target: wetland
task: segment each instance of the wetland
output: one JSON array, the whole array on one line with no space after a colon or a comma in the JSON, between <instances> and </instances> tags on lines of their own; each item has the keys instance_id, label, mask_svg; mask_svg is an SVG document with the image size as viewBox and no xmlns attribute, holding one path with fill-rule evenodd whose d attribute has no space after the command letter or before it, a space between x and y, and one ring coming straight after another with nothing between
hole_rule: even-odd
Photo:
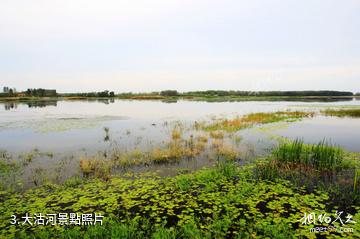
<instances>
[{"instance_id":1,"label":"wetland","mask_svg":"<svg viewBox=\"0 0 360 239\"><path fill-rule=\"evenodd\" d=\"M68 100L0 102L0 121L1 211L0 238L51 238L55 236L62 238L288 238L340 237L340 233L324 232L315 235L309 232L309 225L302 225L299 221L305 213L313 212L333 214L337 211L343 211L351 215L354 221L360 221L359 203L360 101L354 99L314 102L276 100L246 101L208 101L179 99L175 101L154 100L108 99L80 100ZM10 226L10 217L15 214L20 217L26 213L62 212L101 213L106 219L103 226L85 227L64 226L48 227ZM360 234L358 224L353 224L354 231L345 235L356 238Z\"/></svg>"}]
</instances>

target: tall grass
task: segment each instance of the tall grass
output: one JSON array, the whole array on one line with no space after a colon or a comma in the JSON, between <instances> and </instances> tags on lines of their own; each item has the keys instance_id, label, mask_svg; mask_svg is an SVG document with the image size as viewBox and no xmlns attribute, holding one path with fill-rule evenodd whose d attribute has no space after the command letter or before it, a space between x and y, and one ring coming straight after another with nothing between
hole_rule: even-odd
<instances>
[{"instance_id":1,"label":"tall grass","mask_svg":"<svg viewBox=\"0 0 360 239\"><path fill-rule=\"evenodd\" d=\"M289 180L295 185L303 187L308 191L312 192L318 189L328 192L331 201L333 205L338 204L345 206L350 206L359 202L359 171L355 168L356 163L352 161L352 156L346 153L341 149L324 140L316 144L312 145L304 144L303 140L299 139L294 141L280 144L267 159L257 163L254 172L255 179L275 181L279 179Z\"/></svg>"},{"instance_id":2,"label":"tall grass","mask_svg":"<svg viewBox=\"0 0 360 239\"><path fill-rule=\"evenodd\" d=\"M359 187L360 179L360 170L356 169L355 168L354 179L353 192L356 193L358 189L357 188Z\"/></svg>"},{"instance_id":3,"label":"tall grass","mask_svg":"<svg viewBox=\"0 0 360 239\"><path fill-rule=\"evenodd\" d=\"M288 143L284 143L280 145L273 151L273 155L276 160L283 163L289 163L300 164L318 169L322 169L333 170L337 168L341 167L343 159L344 154L342 150L338 147L333 145L327 141L323 140L317 144L313 145L307 145L300 139L296 139L295 141Z\"/></svg>"}]
</instances>

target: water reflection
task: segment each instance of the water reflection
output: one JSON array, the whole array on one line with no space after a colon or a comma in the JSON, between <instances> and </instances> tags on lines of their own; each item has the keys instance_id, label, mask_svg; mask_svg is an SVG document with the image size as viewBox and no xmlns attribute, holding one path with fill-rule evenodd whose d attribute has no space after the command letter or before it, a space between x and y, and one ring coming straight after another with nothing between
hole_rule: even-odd
<instances>
[{"instance_id":1,"label":"water reflection","mask_svg":"<svg viewBox=\"0 0 360 239\"><path fill-rule=\"evenodd\" d=\"M3 102L5 103L0 102L0 106L2 104L4 105L4 109L7 111L18 108L18 105L27 105L29 109L30 108L42 108L50 106L54 107L58 107L58 102L62 101L60 100L43 100L39 101L28 101L20 102L16 101L12 102ZM67 100L65 101L74 102L86 102L90 103L92 102L96 103L111 104L115 103L115 99L111 98L112 99L95 99L77 100Z\"/></svg>"},{"instance_id":2,"label":"water reflection","mask_svg":"<svg viewBox=\"0 0 360 239\"><path fill-rule=\"evenodd\" d=\"M4 108L0 107L0 139L8 139L0 141L0 147L12 152L27 151L39 146L42 150L58 152L78 152L79 148L85 148L91 151L103 150L112 140L116 140L125 148L130 149L129 145L134 145L140 136L144 139L141 145L136 144L136 147L150 149L152 144L161 144L163 139L167 139L169 132L168 126L173 122L183 122L189 128L194 121L210 120L214 117L232 117L252 113L281 111L290 109L297 110L308 110L315 111L324 107L342 107L359 106L360 100L346 101L341 101L333 103L313 103L257 101L229 102L218 102L210 103L202 101L180 100L176 101L142 100L94 99L84 100L74 99L70 100L19 102L3 102ZM350 132L358 132L360 124L353 124L345 138L340 137L349 124L350 120L319 121L315 119L308 124L317 124L308 131L315 133L324 126L324 131L317 133L322 137L331 137L336 143L349 146L348 149L357 151L359 145L352 142L360 142L360 138ZM290 137L294 135L306 137L302 128L306 126L299 123L299 129L290 127L278 134ZM326 128L334 128L333 134L329 135L331 131ZM309 134L309 138L315 137Z\"/></svg>"},{"instance_id":3,"label":"water reflection","mask_svg":"<svg viewBox=\"0 0 360 239\"><path fill-rule=\"evenodd\" d=\"M34 101L33 102L29 102L25 103L27 104L29 108L41 108L49 106L55 106L56 108L57 104L57 101Z\"/></svg>"},{"instance_id":4,"label":"water reflection","mask_svg":"<svg viewBox=\"0 0 360 239\"><path fill-rule=\"evenodd\" d=\"M259 112L269 112L289 110L320 110L324 107L360 107L360 99L345 98L333 103L328 103L327 98L316 104L312 103L277 101L213 101L171 100L153 100L79 99L52 101L10 102L3 103L5 110L0 106L0 148L15 155L22 152L29 152L32 157L35 148L44 153L36 153L40 158L32 162L33 168L40 167L45 168L47 172L54 170L65 160L69 160L59 174L64 177L76 174L81 156L87 158L96 156L100 153L103 158L110 159L113 150L118 150L124 157L122 162L126 163L127 155L138 156L137 152L161 153L166 155L168 151L162 151L173 135L173 130L175 126L182 132L187 145L195 145L199 149L203 147L218 147L220 140L210 139L207 132L195 132L193 125L195 121L210 120L214 117L231 117ZM277 124L258 127L230 134L223 140L225 153L234 150L239 153L242 163L255 157L266 155L281 136L293 139L303 138L306 143L317 143L324 138L331 139L333 143L351 151L360 152L360 119L325 117L322 116L295 122L284 122L282 127ZM206 166L212 165L215 161L209 161L205 155L209 152L204 150L204 156L200 156L194 160L185 160L173 165L155 165L156 169L163 170L165 174L171 174L181 168L193 170ZM207 143L193 144L193 138L204 137ZM150 170L155 169L150 167L143 170Z\"/></svg>"},{"instance_id":5,"label":"water reflection","mask_svg":"<svg viewBox=\"0 0 360 239\"><path fill-rule=\"evenodd\" d=\"M231 98L210 98L192 99L194 98L185 99L186 101L205 102L209 103L240 102L302 102L317 102L322 103L340 102L359 101L360 98L356 97L352 98L347 97L317 98L299 98L293 97L291 98L276 98L272 99L260 98L259 99L253 98L249 99ZM43 100L39 101L9 102L0 103L0 105L3 104L6 111L14 109L17 109L18 105L26 105L30 108L43 108L49 106L58 106L58 102L63 100ZM89 98L85 99L68 99L64 101L71 102L75 102L102 103L107 105L112 104L116 102L116 98L105 98L101 99L97 98L94 99ZM170 104L179 102L179 99L173 98L166 99L156 102L166 103Z\"/></svg>"},{"instance_id":6,"label":"water reflection","mask_svg":"<svg viewBox=\"0 0 360 239\"><path fill-rule=\"evenodd\" d=\"M4 106L5 110L9 111L8 110L16 109L17 107L17 103L11 102L9 103L5 103Z\"/></svg>"}]
</instances>

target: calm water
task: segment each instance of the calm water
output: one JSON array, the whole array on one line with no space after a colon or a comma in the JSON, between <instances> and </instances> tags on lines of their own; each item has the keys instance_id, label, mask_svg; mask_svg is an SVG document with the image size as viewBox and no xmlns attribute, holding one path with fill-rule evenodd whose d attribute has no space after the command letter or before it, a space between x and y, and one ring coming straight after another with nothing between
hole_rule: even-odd
<instances>
[{"instance_id":1,"label":"calm water","mask_svg":"<svg viewBox=\"0 0 360 239\"><path fill-rule=\"evenodd\" d=\"M25 155L34 152L40 152L44 154L37 154L23 170L20 176L24 179L25 187L34 186L34 178L44 177L57 182L61 182L74 175L81 175L79 167L79 161L81 157L89 157L97 155L108 155L115 149L124 152L136 149L145 151L164 146L171 138L171 133L174 125L180 124L187 129L187 135L195 133L191 128L195 121L210 121L216 117L231 117L256 112L269 112L281 110L299 110L318 111L327 107L333 108L340 107L360 107L360 101L344 101L323 103L285 102L281 101L271 102L220 102L214 103L190 101L179 101L175 103L169 103L158 101L144 101L117 100L113 101L62 101L22 103L0 103L0 150L5 150L16 160L24 160ZM313 118L291 123L285 122L264 125L249 129L239 131L225 139L241 154L240 162L246 162L258 156L266 155L277 142L279 137L296 138L303 138L305 142L316 143L325 139L350 151L360 152L360 119L317 116ZM149 167L132 168L136 171L155 171L160 175L172 175L177 173L179 168L193 170L215 164L212 160L206 157L199 157L192 160L184 160L175 165L153 165ZM240 144L234 142L235 136L241 138ZM104 129L108 129L108 134Z\"/></svg>"},{"instance_id":2,"label":"calm water","mask_svg":"<svg viewBox=\"0 0 360 239\"><path fill-rule=\"evenodd\" d=\"M189 101L179 101L175 103L167 103L159 101L144 101L116 100L114 101L65 101L38 103L0 103L0 149L15 153L30 151L36 148L42 151L50 151L56 153L71 154L84 151L88 153L96 152L108 148L110 143L122 148L140 147L145 149L161 143L168 138L173 123L179 121L185 124L189 124L201 120L208 120L214 117L229 117L256 112L267 112L290 109L303 110L318 110L325 107L360 106L360 101L343 101L327 103L282 102L224 102L216 103ZM240 132L243 137L251 142L263 141L269 134L293 138L302 137L307 142L313 143L325 138L351 151L360 151L360 119L324 117L320 116L314 118L263 130L253 129ZM109 128L110 141L105 140L104 126Z\"/></svg>"}]
</instances>

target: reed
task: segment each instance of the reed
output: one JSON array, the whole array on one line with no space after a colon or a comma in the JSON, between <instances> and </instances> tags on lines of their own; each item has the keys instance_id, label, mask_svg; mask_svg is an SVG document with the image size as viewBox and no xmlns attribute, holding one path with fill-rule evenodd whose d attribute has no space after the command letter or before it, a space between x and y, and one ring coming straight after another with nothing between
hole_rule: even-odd
<instances>
[{"instance_id":1,"label":"reed","mask_svg":"<svg viewBox=\"0 0 360 239\"><path fill-rule=\"evenodd\" d=\"M215 122L208 124L203 127L205 130L212 131L223 130L228 132L232 132L251 127L258 124L262 124L273 123L283 121L292 121L297 120L308 117L314 117L314 112L292 111L277 111L279 112L263 113L253 113L243 116L238 116L232 119L215 119Z\"/></svg>"},{"instance_id":2,"label":"reed","mask_svg":"<svg viewBox=\"0 0 360 239\"><path fill-rule=\"evenodd\" d=\"M329 109L322 111L322 113L327 116L345 117L349 117L358 118L360 117L360 109Z\"/></svg>"},{"instance_id":3,"label":"reed","mask_svg":"<svg viewBox=\"0 0 360 239\"><path fill-rule=\"evenodd\" d=\"M175 127L172 131L171 135L173 140L177 140L181 139L182 134L181 131L176 128Z\"/></svg>"},{"instance_id":4,"label":"reed","mask_svg":"<svg viewBox=\"0 0 360 239\"><path fill-rule=\"evenodd\" d=\"M317 169L324 170L333 170L337 168L341 167L343 159L344 154L342 150L338 147L332 145L328 141L324 140L315 145L307 145L300 139L296 139L295 141L288 143L284 143L280 145L273 151L273 155L276 160L283 163L287 163L300 164L305 166L309 166Z\"/></svg>"},{"instance_id":5,"label":"reed","mask_svg":"<svg viewBox=\"0 0 360 239\"><path fill-rule=\"evenodd\" d=\"M221 146L217 148L216 147L215 154L218 160L227 161L233 161L237 159L239 154L235 149L229 146L225 145L221 145Z\"/></svg>"},{"instance_id":6,"label":"reed","mask_svg":"<svg viewBox=\"0 0 360 239\"><path fill-rule=\"evenodd\" d=\"M354 177L353 188L353 192L356 193L357 191L357 186L358 188L360 181L359 183L360 179L360 170L356 169L355 168Z\"/></svg>"},{"instance_id":7,"label":"reed","mask_svg":"<svg viewBox=\"0 0 360 239\"><path fill-rule=\"evenodd\" d=\"M224 137L224 132L222 131L211 131L210 133L210 137L214 139L223 139Z\"/></svg>"},{"instance_id":8,"label":"reed","mask_svg":"<svg viewBox=\"0 0 360 239\"><path fill-rule=\"evenodd\" d=\"M100 178L106 181L110 180L111 174L111 165L110 161L103 160L103 159L93 158L87 159L85 158L81 158L79 162L81 171L82 172L84 177L88 177L92 175L96 177L96 178Z\"/></svg>"}]
</instances>

